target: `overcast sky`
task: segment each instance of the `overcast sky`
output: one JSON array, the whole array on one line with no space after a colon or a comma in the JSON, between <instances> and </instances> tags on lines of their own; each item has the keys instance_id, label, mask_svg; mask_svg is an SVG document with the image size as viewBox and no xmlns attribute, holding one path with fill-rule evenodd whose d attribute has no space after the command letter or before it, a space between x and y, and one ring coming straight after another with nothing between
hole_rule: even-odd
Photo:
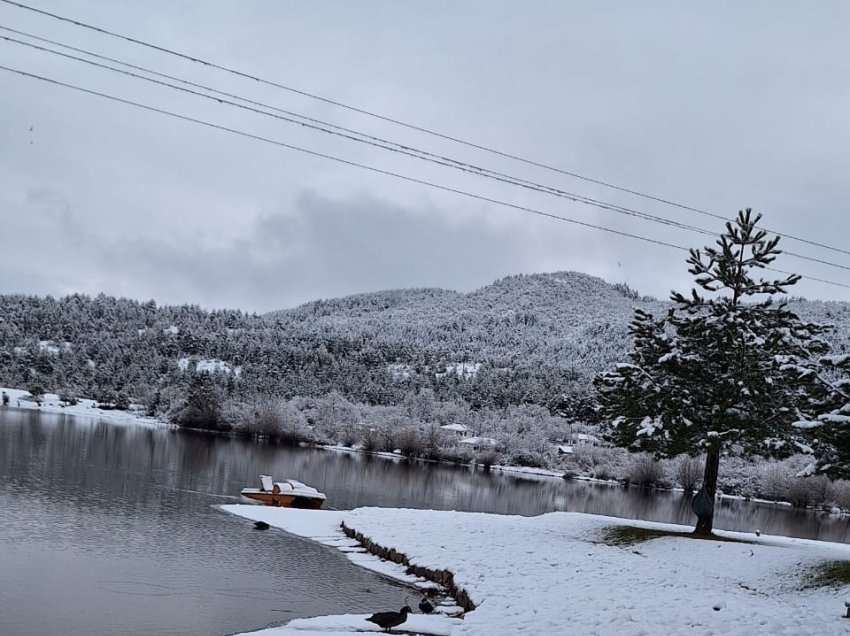
<instances>
[{"instance_id":1,"label":"overcast sky","mask_svg":"<svg viewBox=\"0 0 850 636\"><path fill-rule=\"evenodd\" d=\"M764 213L767 228L850 251L850 116L850 3L728 2L705 4L673 2L327 2L150 0L140 3L82 0L24 0L36 6L280 83L549 165L727 216L748 205ZM662 297L690 285L683 252L429 188L0 71L0 292L114 294L155 301L265 311L316 299L390 288L438 286L467 292L508 274L576 270ZM240 130L545 212L689 247L702 246L711 238L465 174L0 41L0 63ZM490 169L719 232L721 221L498 157L123 42L0 3L0 25L40 35L272 105ZM850 285L849 271L785 256L777 267ZM850 300L850 289L804 280L796 292L811 298ZM789 251L850 266L850 255L787 240L782 245Z\"/></svg>"}]
</instances>

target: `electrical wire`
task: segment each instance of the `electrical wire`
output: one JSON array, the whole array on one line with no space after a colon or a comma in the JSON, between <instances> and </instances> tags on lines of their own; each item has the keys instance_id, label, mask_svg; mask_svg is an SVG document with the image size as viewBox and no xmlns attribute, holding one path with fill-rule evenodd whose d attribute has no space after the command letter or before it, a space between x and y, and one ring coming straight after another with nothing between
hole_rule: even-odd
<instances>
[{"instance_id":1,"label":"electrical wire","mask_svg":"<svg viewBox=\"0 0 850 636\"><path fill-rule=\"evenodd\" d=\"M386 122L526 164L667 205L713 218L729 222L728 217L661 197L586 176L453 136L328 98L225 66L197 57L74 19L12 0L0 0L5 4L41 15L160 52L211 68L322 102ZM769 232L791 240L836 252L850 255L850 251L776 230L765 228Z\"/></svg>"},{"instance_id":2,"label":"electrical wire","mask_svg":"<svg viewBox=\"0 0 850 636\"><path fill-rule=\"evenodd\" d=\"M6 36L0 35L0 39L73 60L194 95L308 128L405 155L521 187L616 212L712 236L714 232L655 215L545 185L440 155L286 110L193 82L76 47L0 25L0 30L10 32L124 66L200 89L223 97L217 97L164 82L65 53ZM278 115L221 98L225 97L284 114Z\"/></svg>"},{"instance_id":3,"label":"electrical wire","mask_svg":"<svg viewBox=\"0 0 850 636\"><path fill-rule=\"evenodd\" d=\"M614 234L658 245L689 252L688 248L664 241L582 221L477 194L386 170L290 144L277 140L232 128L116 96L75 85L22 70L0 65L0 69L15 74L105 99L222 131L322 158L365 170L459 195L528 213ZM810 280L850 289L850 285L810 276L802 276ZM773 271L784 272L770 268L764 268Z\"/></svg>"},{"instance_id":4,"label":"electrical wire","mask_svg":"<svg viewBox=\"0 0 850 636\"><path fill-rule=\"evenodd\" d=\"M147 73L174 81L222 96L218 97L104 64L0 34L2 40L83 63L231 106L346 139L415 158L519 187L560 197L575 202L708 236L714 236L715 232L648 213L544 185L419 149L312 118L179 78L46 38L0 25L0 30L17 34ZM783 251L788 256L850 271L849 266L789 251ZM268 112L225 98L230 98L271 110L276 112Z\"/></svg>"}]
</instances>

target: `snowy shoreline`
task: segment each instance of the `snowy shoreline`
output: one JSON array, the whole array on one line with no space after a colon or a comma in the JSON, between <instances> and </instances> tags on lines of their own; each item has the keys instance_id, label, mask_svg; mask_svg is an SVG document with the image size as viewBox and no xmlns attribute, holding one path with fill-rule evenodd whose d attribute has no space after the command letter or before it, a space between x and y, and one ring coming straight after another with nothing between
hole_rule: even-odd
<instances>
[{"instance_id":1,"label":"snowy shoreline","mask_svg":"<svg viewBox=\"0 0 850 636\"><path fill-rule=\"evenodd\" d=\"M99 409L97 401L89 399L78 399L75 405L66 404L57 394L47 393L42 396L39 403L25 390L0 387L0 392L5 392L9 397L9 404L7 408L26 410L35 410L46 413L60 414L107 420L114 423L155 427L172 427L172 425L162 421L142 415L132 410L108 409Z\"/></svg>"},{"instance_id":2,"label":"snowy shoreline","mask_svg":"<svg viewBox=\"0 0 850 636\"><path fill-rule=\"evenodd\" d=\"M117 424L172 428L180 428L174 424L140 414L139 410L101 409L95 400L80 398L75 405L66 404L57 394L45 393L38 404L27 390L0 387L0 392L5 392L9 397L9 408L36 410L43 412L106 420ZM530 479L566 479L565 471L521 466L493 464L487 469ZM395 461L406 459L402 454L386 452L368 452L362 449L335 444L315 444L308 447L322 450L372 456ZM731 494L718 491L717 498L788 508L793 507L790 502ZM614 479L600 479L585 475L570 475L569 480L601 485L640 488L634 484L624 484ZM834 515L850 515L850 510L833 507L828 510L815 507L800 508L809 512ZM486 470L476 463L460 464L448 461L417 458L417 461ZM681 487L652 487L652 492L685 492ZM233 433L199 430L195 431L220 436L237 436Z\"/></svg>"},{"instance_id":3,"label":"snowy shoreline","mask_svg":"<svg viewBox=\"0 0 850 636\"><path fill-rule=\"evenodd\" d=\"M477 470L488 470L516 476L527 479L535 479L585 482L593 485L626 488L643 488L636 484L626 484L614 479L600 479L584 475L573 475L567 478L563 472L549 469L493 464L488 469L480 468L477 463L461 464L456 464L452 462L417 458L416 461L462 467L473 468ZM337 445L315 445L318 449L352 454L367 455L395 461L406 459L403 455L385 452L368 452L361 449ZM725 493L718 491L716 498L720 500L743 501L763 505L775 506L786 509L794 507L790 502L738 495ZM850 511L834 507L829 510L813 507L797 508L806 512L834 515L850 515ZM660 493L685 493L684 489L680 487L651 487L649 491Z\"/></svg>"},{"instance_id":4,"label":"snowy shoreline","mask_svg":"<svg viewBox=\"0 0 850 636\"><path fill-rule=\"evenodd\" d=\"M117 409L100 409L96 400L80 398L75 405L66 404L57 394L45 393L38 404L27 390L0 387L0 391L5 392L9 397L9 408L36 410L47 413L70 415L77 417L94 418L125 425L138 425L152 427L179 428L175 425L158 419L140 415L138 411ZM565 471L520 466L493 464L488 470L530 478L565 480ZM380 452L368 452L358 448L332 444L317 444L310 447L322 450L372 456L395 461L399 461L406 458L398 453ZM719 491L717 497L723 499L743 501L786 508L792 507L791 502L728 494ZM599 485L639 488L636 484L626 485L614 479L600 479L584 475L572 475L568 479ZM480 469L477 463L462 464L446 461L417 458L417 461ZM834 507L829 510L814 508L805 508L806 511L835 515L850 515L850 511ZM651 491L664 492L685 492L681 487L662 488L655 487ZM235 436L235 434L216 431L199 430L195 431L220 436Z\"/></svg>"},{"instance_id":5,"label":"snowy shoreline","mask_svg":"<svg viewBox=\"0 0 850 636\"><path fill-rule=\"evenodd\" d=\"M399 565L367 554L342 531L342 524L378 545L404 554L412 566L450 572L457 587L465 591L477 607L459 620L413 614L404 627L423 634L611 634L632 635L668 633L749 635L753 634L792 635L840 633L850 627L843 617L846 588L805 588L808 569L832 560L850 561L849 545L731 532L716 533L728 541L667 536L617 548L602 541L605 530L621 526L690 533L689 527L562 512L529 517L403 509L363 508L350 511L306 511L226 504L223 510L341 550L356 563L410 584L421 586ZM374 630L364 619L370 612L396 608L367 608L359 615L299 619L282 626L250 633L256 636L292 636L333 632L340 635Z\"/></svg>"}]
</instances>

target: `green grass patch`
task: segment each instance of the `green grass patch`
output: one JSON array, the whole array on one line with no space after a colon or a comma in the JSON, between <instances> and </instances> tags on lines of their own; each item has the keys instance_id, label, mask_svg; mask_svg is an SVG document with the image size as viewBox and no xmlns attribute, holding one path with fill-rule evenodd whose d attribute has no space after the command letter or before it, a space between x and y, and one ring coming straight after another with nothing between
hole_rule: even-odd
<instances>
[{"instance_id":1,"label":"green grass patch","mask_svg":"<svg viewBox=\"0 0 850 636\"><path fill-rule=\"evenodd\" d=\"M850 585L850 561L827 561L811 568L805 576L802 588L807 589L826 587L837 587Z\"/></svg>"},{"instance_id":2,"label":"green grass patch","mask_svg":"<svg viewBox=\"0 0 850 636\"><path fill-rule=\"evenodd\" d=\"M612 526L602 529L599 539L602 544L620 547L626 547L654 539L668 537L741 543L748 542L712 534L711 535L697 534L690 532L680 532L630 526Z\"/></svg>"}]
</instances>

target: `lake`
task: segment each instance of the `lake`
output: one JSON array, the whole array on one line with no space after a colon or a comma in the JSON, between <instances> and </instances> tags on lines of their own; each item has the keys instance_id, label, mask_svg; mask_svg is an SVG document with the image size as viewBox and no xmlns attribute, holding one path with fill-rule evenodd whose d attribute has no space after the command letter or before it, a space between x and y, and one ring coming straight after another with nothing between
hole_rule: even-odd
<instances>
[{"instance_id":1,"label":"lake","mask_svg":"<svg viewBox=\"0 0 850 636\"><path fill-rule=\"evenodd\" d=\"M564 510L691 524L694 518L682 493L661 493L547 478L538 478L322 450L273 447L242 440L13 409L0 410L0 634L86 636L126 634L222 635L257 629L299 617L396 609L414 598L408 589L350 563L341 553L280 532L257 532L250 523L217 510L216 504L237 502L240 488L257 483L258 474L297 478L327 493L331 507L343 509L366 506L448 509L527 515ZM719 504L714 527L844 542L848 540L847 518L728 499Z\"/></svg>"}]
</instances>

